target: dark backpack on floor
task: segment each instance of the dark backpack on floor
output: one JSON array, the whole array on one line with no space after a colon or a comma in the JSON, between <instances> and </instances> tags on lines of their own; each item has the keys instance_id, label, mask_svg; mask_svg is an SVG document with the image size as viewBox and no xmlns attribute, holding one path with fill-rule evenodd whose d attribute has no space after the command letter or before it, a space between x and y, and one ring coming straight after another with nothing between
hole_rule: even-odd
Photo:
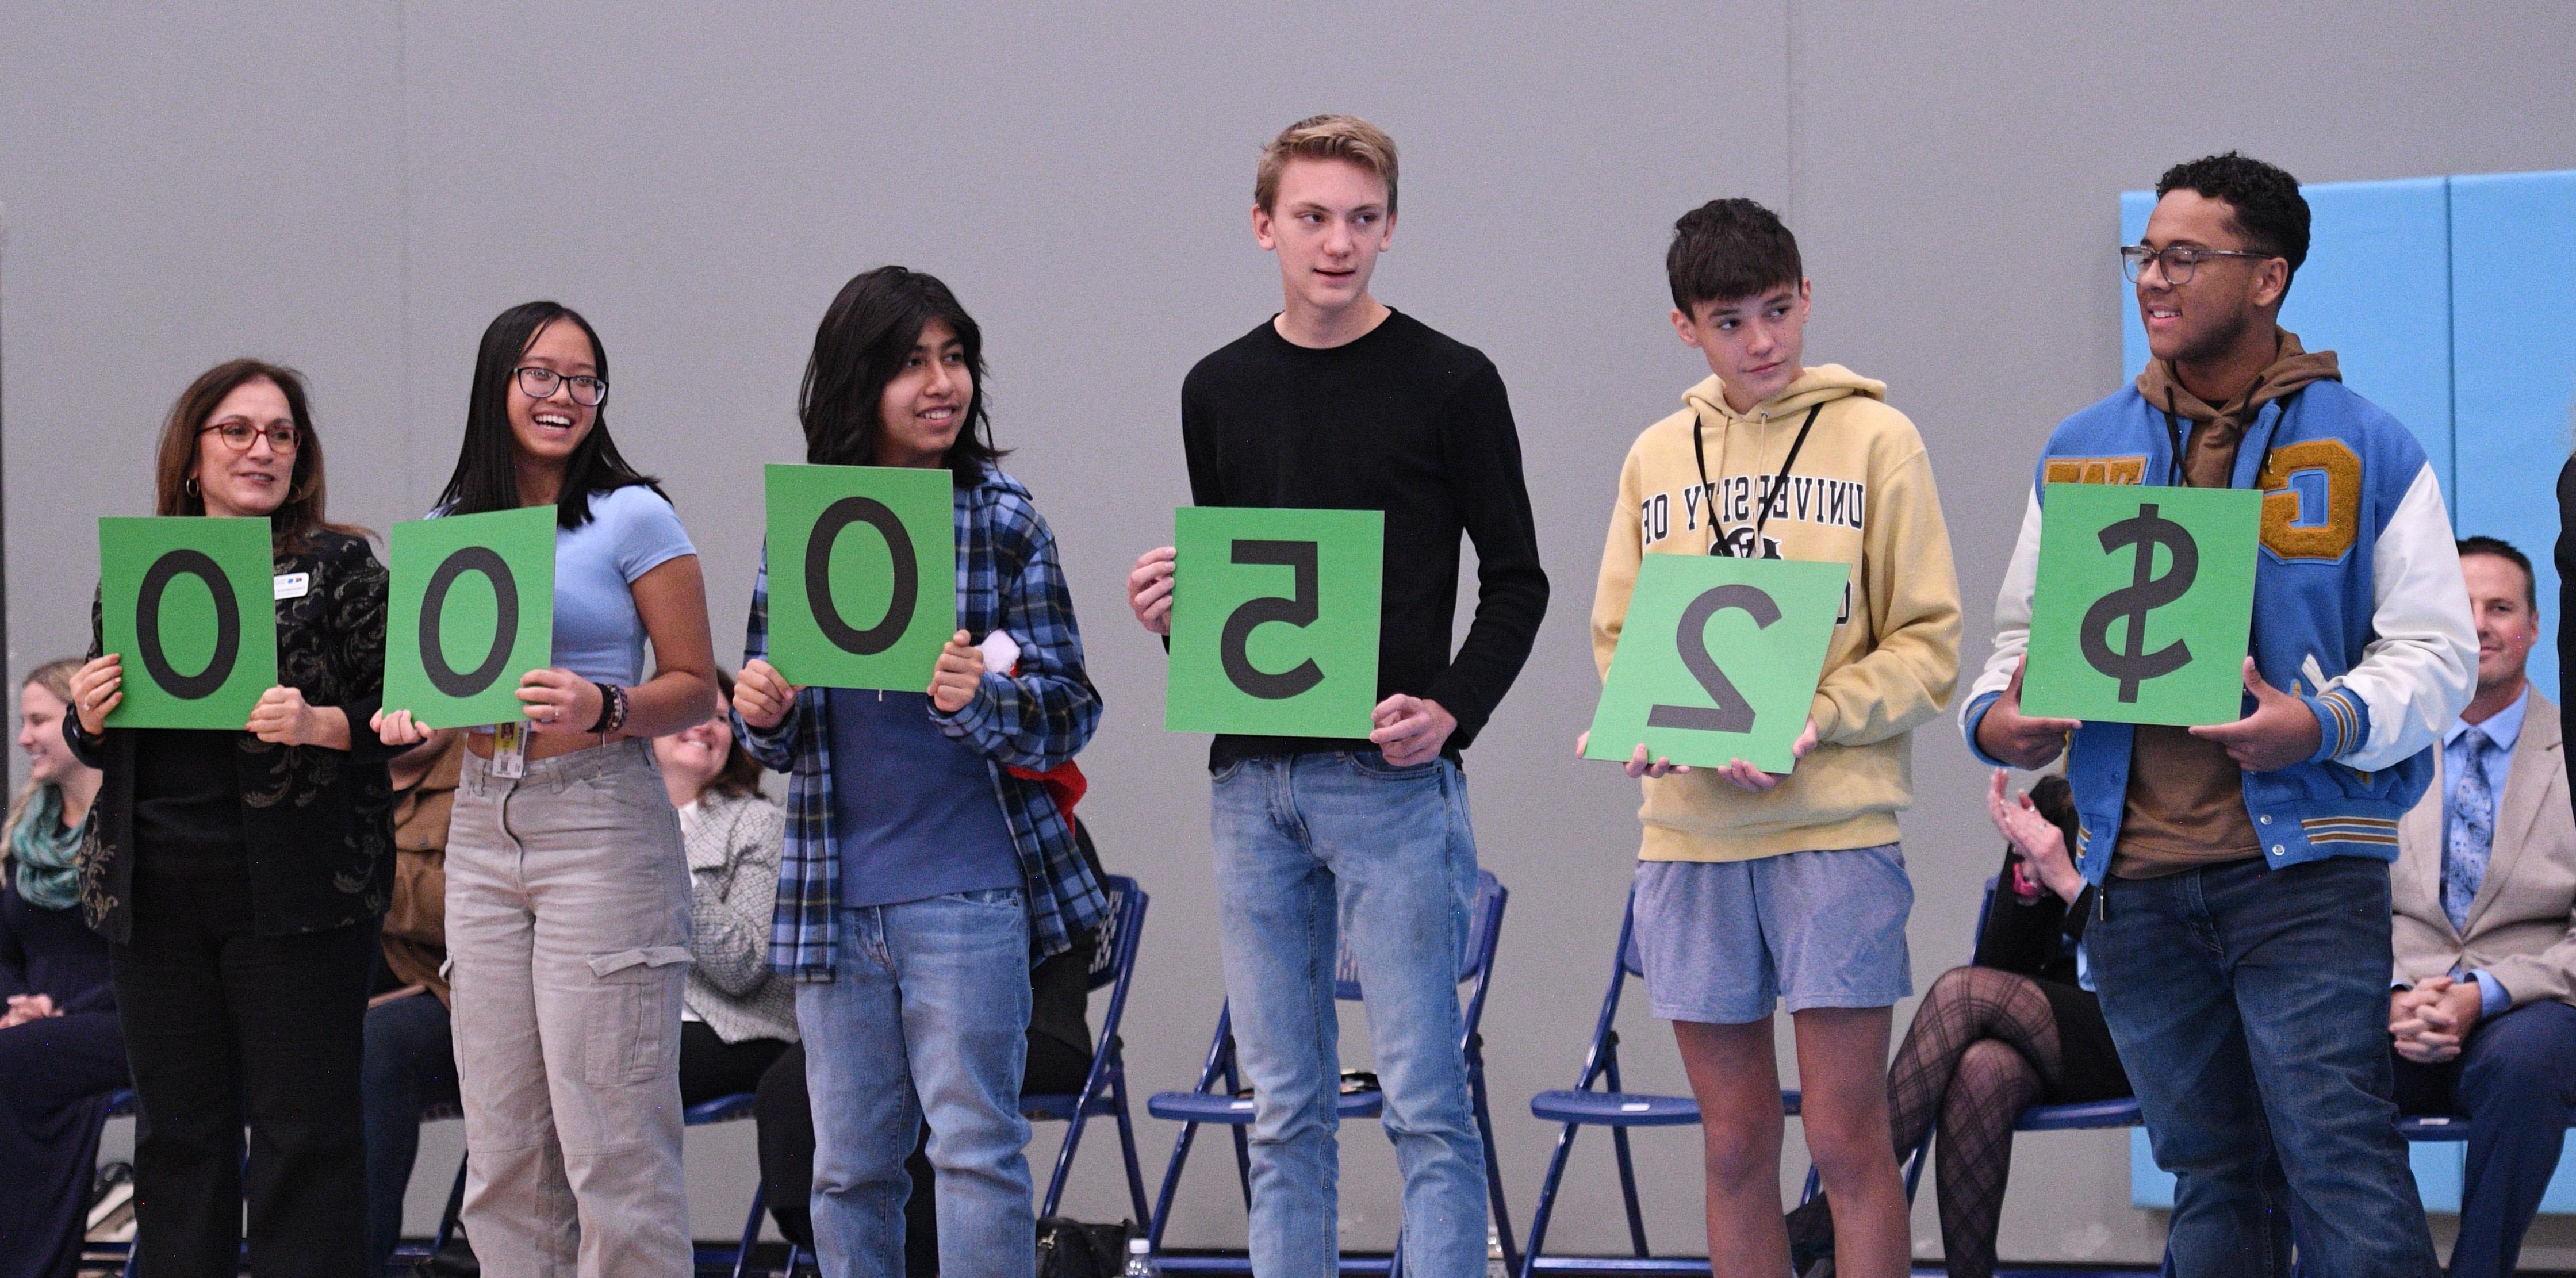
<instances>
[{"instance_id":1,"label":"dark backpack on floor","mask_svg":"<svg viewBox=\"0 0 2576 1278\"><path fill-rule=\"evenodd\" d=\"M1130 1223L1091 1224L1063 1217L1050 1217L1038 1222L1036 1278L1119 1278L1125 1268L1127 1245L1135 1227Z\"/></svg>"}]
</instances>

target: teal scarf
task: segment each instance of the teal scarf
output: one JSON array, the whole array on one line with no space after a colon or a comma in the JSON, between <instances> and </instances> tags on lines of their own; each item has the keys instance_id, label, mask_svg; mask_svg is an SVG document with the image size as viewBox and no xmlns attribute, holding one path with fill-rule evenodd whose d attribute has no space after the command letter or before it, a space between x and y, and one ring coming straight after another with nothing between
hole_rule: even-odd
<instances>
[{"instance_id":1,"label":"teal scarf","mask_svg":"<svg viewBox=\"0 0 2576 1278\"><path fill-rule=\"evenodd\" d=\"M58 787L49 784L36 786L10 838L10 853L16 864L15 880L18 893L33 907L62 911L79 904L78 857L89 823L87 814L79 826L66 829L62 823L62 801Z\"/></svg>"}]
</instances>

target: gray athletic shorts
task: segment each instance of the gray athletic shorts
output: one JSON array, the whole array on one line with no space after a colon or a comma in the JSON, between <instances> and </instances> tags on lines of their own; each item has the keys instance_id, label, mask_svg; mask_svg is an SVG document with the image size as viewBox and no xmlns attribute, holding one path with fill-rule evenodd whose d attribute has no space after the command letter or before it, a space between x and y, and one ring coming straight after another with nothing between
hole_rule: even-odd
<instances>
[{"instance_id":1,"label":"gray athletic shorts","mask_svg":"<svg viewBox=\"0 0 2576 1278\"><path fill-rule=\"evenodd\" d=\"M1795 852L1737 862L1641 861L1634 879L1634 930L1653 1014L1665 1020L1738 1025L1768 1018L1776 999L1793 1013L1816 1007L1888 1007L1913 992L1905 927L1914 895L1898 843L1865 848Z\"/></svg>"}]
</instances>

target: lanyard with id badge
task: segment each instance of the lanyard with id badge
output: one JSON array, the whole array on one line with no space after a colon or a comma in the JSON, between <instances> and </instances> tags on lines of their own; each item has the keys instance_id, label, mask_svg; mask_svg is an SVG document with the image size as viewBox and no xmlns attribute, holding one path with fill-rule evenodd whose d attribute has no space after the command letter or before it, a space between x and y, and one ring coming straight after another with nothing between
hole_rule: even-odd
<instances>
[{"instance_id":1,"label":"lanyard with id badge","mask_svg":"<svg viewBox=\"0 0 2576 1278\"><path fill-rule=\"evenodd\" d=\"M493 726L494 747L488 770L490 775L506 779L516 779L524 777L530 728L523 722L509 722Z\"/></svg>"}]
</instances>

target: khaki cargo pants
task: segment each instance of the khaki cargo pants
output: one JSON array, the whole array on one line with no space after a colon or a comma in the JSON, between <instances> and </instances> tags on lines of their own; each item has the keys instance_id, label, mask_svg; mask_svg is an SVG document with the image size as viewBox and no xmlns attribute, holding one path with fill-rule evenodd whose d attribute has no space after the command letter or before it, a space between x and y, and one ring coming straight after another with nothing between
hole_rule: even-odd
<instances>
[{"instance_id":1,"label":"khaki cargo pants","mask_svg":"<svg viewBox=\"0 0 2576 1278\"><path fill-rule=\"evenodd\" d=\"M683 1278L693 1270L682 1169L683 1121L677 1078L683 986L689 955L690 890L679 825L645 741L631 740L528 763L521 779L493 777L486 761L467 754L446 852L446 932L453 989L453 1026L470 1164L462 1219L486 1274L496 1278Z\"/></svg>"}]
</instances>

